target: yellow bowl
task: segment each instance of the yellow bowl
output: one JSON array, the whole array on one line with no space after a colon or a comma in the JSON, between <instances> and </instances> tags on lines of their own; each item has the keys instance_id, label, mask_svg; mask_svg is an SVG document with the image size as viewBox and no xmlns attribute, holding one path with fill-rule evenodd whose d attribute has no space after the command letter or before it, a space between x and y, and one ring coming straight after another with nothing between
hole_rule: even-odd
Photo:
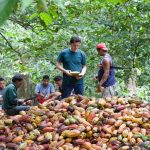
<instances>
[{"instance_id":1,"label":"yellow bowl","mask_svg":"<svg viewBox=\"0 0 150 150\"><path fill-rule=\"evenodd\" d=\"M69 73L73 76L77 76L81 73L77 71L76 71L72 71Z\"/></svg>"}]
</instances>

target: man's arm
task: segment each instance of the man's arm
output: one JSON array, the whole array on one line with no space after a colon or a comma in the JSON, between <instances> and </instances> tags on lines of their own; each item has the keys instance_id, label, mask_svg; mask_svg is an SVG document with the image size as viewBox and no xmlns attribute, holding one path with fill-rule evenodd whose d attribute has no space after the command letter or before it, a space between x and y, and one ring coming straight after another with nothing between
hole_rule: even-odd
<instances>
[{"instance_id":1,"label":"man's arm","mask_svg":"<svg viewBox=\"0 0 150 150\"><path fill-rule=\"evenodd\" d=\"M86 65L83 65L82 71L81 72L78 77L75 78L80 79L85 75L87 69Z\"/></svg>"},{"instance_id":2,"label":"man's arm","mask_svg":"<svg viewBox=\"0 0 150 150\"><path fill-rule=\"evenodd\" d=\"M87 68L86 65L84 65L80 74L79 73L79 77L80 75L84 76L86 72Z\"/></svg>"},{"instance_id":3,"label":"man's arm","mask_svg":"<svg viewBox=\"0 0 150 150\"><path fill-rule=\"evenodd\" d=\"M44 98L45 100L48 99L53 96L53 94L55 91L54 85L52 84L50 84L50 85L47 92L46 96Z\"/></svg>"},{"instance_id":4,"label":"man's arm","mask_svg":"<svg viewBox=\"0 0 150 150\"><path fill-rule=\"evenodd\" d=\"M40 96L38 95L45 96L41 94L40 93L40 89L39 85L36 85L34 93L35 96Z\"/></svg>"},{"instance_id":5,"label":"man's arm","mask_svg":"<svg viewBox=\"0 0 150 150\"><path fill-rule=\"evenodd\" d=\"M103 90L101 90L102 86L107 79L108 79L110 68L110 61L106 60L104 60L102 65L104 70L104 74L103 74L102 78L99 83L99 90L101 91Z\"/></svg>"},{"instance_id":6,"label":"man's arm","mask_svg":"<svg viewBox=\"0 0 150 150\"><path fill-rule=\"evenodd\" d=\"M50 101L58 99L59 96L61 96L61 93L59 92L55 92L50 94L49 93L49 98L45 99L49 101Z\"/></svg>"},{"instance_id":7,"label":"man's arm","mask_svg":"<svg viewBox=\"0 0 150 150\"><path fill-rule=\"evenodd\" d=\"M39 94L36 90L34 93L35 96L38 96Z\"/></svg>"},{"instance_id":8,"label":"man's arm","mask_svg":"<svg viewBox=\"0 0 150 150\"><path fill-rule=\"evenodd\" d=\"M69 76L73 76L70 74L70 70L65 70L62 65L61 62L57 62L56 65L57 68L62 72L68 75Z\"/></svg>"},{"instance_id":9,"label":"man's arm","mask_svg":"<svg viewBox=\"0 0 150 150\"><path fill-rule=\"evenodd\" d=\"M17 94L15 89L9 89L9 99L11 104L13 105L17 105L18 101Z\"/></svg>"},{"instance_id":10,"label":"man's arm","mask_svg":"<svg viewBox=\"0 0 150 150\"><path fill-rule=\"evenodd\" d=\"M62 51L59 55L57 59L56 67L62 72L68 75L69 76L71 76L70 71L71 70L65 70L67 69L63 68L62 64L64 61L64 52Z\"/></svg>"},{"instance_id":11,"label":"man's arm","mask_svg":"<svg viewBox=\"0 0 150 150\"><path fill-rule=\"evenodd\" d=\"M56 66L61 72L65 73L66 70L64 69L61 63L62 62L58 62L57 61Z\"/></svg>"},{"instance_id":12,"label":"man's arm","mask_svg":"<svg viewBox=\"0 0 150 150\"><path fill-rule=\"evenodd\" d=\"M51 84L51 87L50 85L49 90L47 96L46 95L45 100L52 101L52 100L56 100L61 94L60 92L55 92L55 89L53 84Z\"/></svg>"},{"instance_id":13,"label":"man's arm","mask_svg":"<svg viewBox=\"0 0 150 150\"><path fill-rule=\"evenodd\" d=\"M86 56L84 52L80 53L82 54L82 61L81 59L82 68L81 72L78 77L76 77L78 80L82 78L85 74L87 69L86 64Z\"/></svg>"}]
</instances>

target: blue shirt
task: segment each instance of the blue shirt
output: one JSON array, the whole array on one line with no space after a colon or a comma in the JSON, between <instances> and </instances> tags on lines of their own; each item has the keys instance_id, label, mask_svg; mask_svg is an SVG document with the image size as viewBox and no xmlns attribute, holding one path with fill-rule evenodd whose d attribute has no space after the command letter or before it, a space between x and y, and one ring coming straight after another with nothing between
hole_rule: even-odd
<instances>
[{"instance_id":1,"label":"blue shirt","mask_svg":"<svg viewBox=\"0 0 150 150\"><path fill-rule=\"evenodd\" d=\"M3 98L2 98L4 94L5 90L6 89L1 89L0 92L0 106L2 104Z\"/></svg>"},{"instance_id":2,"label":"blue shirt","mask_svg":"<svg viewBox=\"0 0 150 150\"><path fill-rule=\"evenodd\" d=\"M36 92L40 94L43 94L44 96L48 96L47 95L55 92L55 90L53 84L49 83L45 88L41 82L39 85L38 83L35 89L35 93Z\"/></svg>"},{"instance_id":3,"label":"blue shirt","mask_svg":"<svg viewBox=\"0 0 150 150\"><path fill-rule=\"evenodd\" d=\"M84 52L79 49L75 52L71 51L72 50L68 48L62 51L61 52L58 57L57 60L57 61L62 63L63 64L63 68L67 70L76 71L81 72L84 64L85 66L86 64L86 56ZM70 77L65 74L63 74L63 84L69 85L72 84L82 84L83 82L83 78L79 80L78 80L74 77Z\"/></svg>"},{"instance_id":4,"label":"blue shirt","mask_svg":"<svg viewBox=\"0 0 150 150\"><path fill-rule=\"evenodd\" d=\"M3 97L5 90L6 89L1 89L3 90L0 89L0 96L1 94Z\"/></svg>"}]
</instances>

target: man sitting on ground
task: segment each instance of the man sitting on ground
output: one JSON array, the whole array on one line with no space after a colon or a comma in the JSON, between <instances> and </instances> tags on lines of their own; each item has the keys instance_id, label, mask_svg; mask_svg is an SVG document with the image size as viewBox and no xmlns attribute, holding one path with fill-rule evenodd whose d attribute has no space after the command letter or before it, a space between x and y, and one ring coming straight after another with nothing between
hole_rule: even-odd
<instances>
[{"instance_id":1,"label":"man sitting on ground","mask_svg":"<svg viewBox=\"0 0 150 150\"><path fill-rule=\"evenodd\" d=\"M62 76L56 76L54 79L55 83L57 86L57 88L60 93L62 93L62 84L63 80Z\"/></svg>"},{"instance_id":2,"label":"man sitting on ground","mask_svg":"<svg viewBox=\"0 0 150 150\"><path fill-rule=\"evenodd\" d=\"M37 85L35 89L35 93L34 93L38 102L42 104L42 103L46 103L45 104L49 102L50 101L58 99L58 97L62 94L59 92L55 92L55 91L54 87L52 83L49 83L49 77L48 75L44 75L43 78L42 83L38 84Z\"/></svg>"},{"instance_id":3,"label":"man sitting on ground","mask_svg":"<svg viewBox=\"0 0 150 150\"><path fill-rule=\"evenodd\" d=\"M58 90L61 94L62 93L62 89L63 77L61 76L56 76L54 79L55 83L57 86L57 92ZM71 95L73 95L75 93L74 90L72 90ZM59 99L60 100L63 98L60 96Z\"/></svg>"},{"instance_id":4,"label":"man sitting on ground","mask_svg":"<svg viewBox=\"0 0 150 150\"><path fill-rule=\"evenodd\" d=\"M23 101L22 100L20 101L17 96L17 90L20 86L21 88L22 82L23 84L23 79L22 75L18 75L20 74L16 75L12 78L12 84L9 84L5 89L5 91L3 97L3 106L2 106L4 110L7 115L15 115L19 114L20 111L26 111L30 109L30 107L28 106L20 105L18 104L23 104Z\"/></svg>"}]
</instances>

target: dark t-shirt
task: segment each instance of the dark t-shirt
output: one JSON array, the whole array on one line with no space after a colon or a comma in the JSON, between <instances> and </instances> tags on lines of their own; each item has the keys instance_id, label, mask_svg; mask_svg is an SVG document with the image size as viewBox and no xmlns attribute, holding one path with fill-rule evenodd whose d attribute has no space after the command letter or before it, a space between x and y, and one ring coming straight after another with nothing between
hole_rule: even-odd
<instances>
[{"instance_id":1,"label":"dark t-shirt","mask_svg":"<svg viewBox=\"0 0 150 150\"><path fill-rule=\"evenodd\" d=\"M57 61L62 63L64 68L64 69L68 70L81 72L84 64L85 66L86 64L86 56L84 52L79 49L75 52L71 51L71 49L67 48L69 49L66 49L62 51L61 52L58 57L57 60ZM70 77L65 74L63 74L63 84L82 84L83 82L83 78L79 80L78 80L74 77Z\"/></svg>"},{"instance_id":2,"label":"dark t-shirt","mask_svg":"<svg viewBox=\"0 0 150 150\"><path fill-rule=\"evenodd\" d=\"M6 87L5 92L3 96L3 108L6 109L11 109L16 106L17 106L18 102L17 91L17 89L14 84L10 84Z\"/></svg>"}]
</instances>

